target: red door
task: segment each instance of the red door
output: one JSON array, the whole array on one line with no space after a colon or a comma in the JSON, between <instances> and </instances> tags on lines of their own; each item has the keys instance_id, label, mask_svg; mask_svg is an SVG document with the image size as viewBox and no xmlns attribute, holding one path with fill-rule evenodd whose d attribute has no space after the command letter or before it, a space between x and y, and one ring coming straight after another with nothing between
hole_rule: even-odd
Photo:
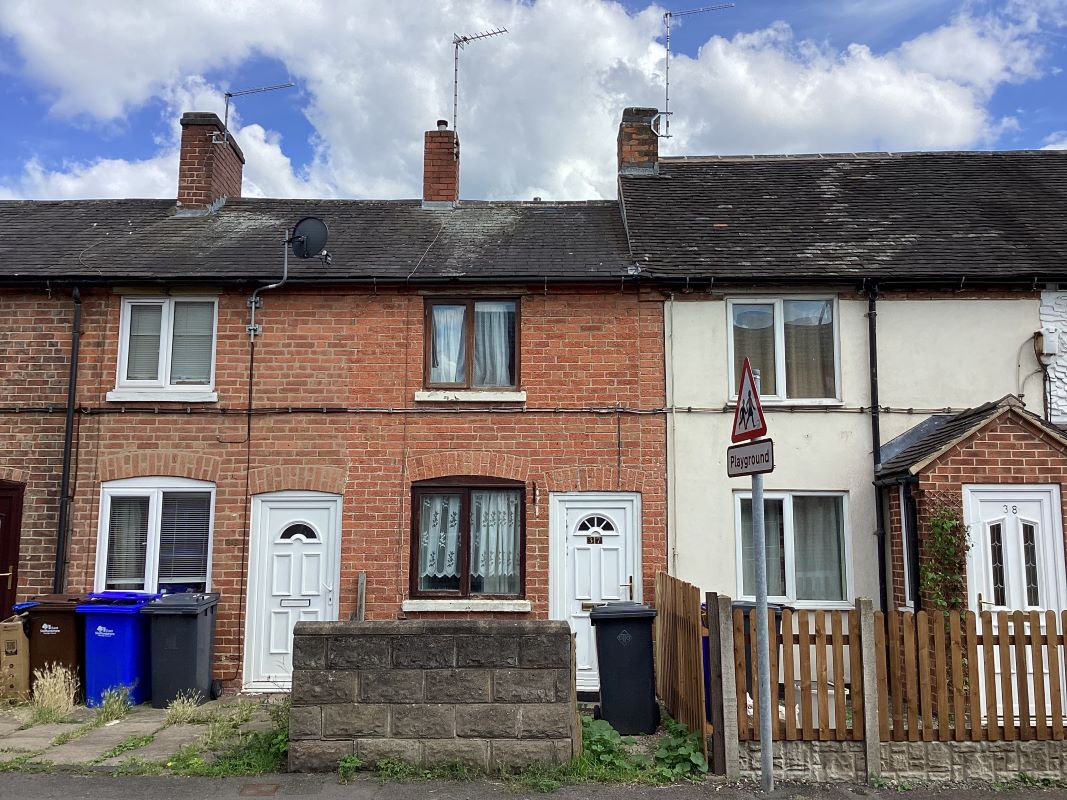
<instances>
[{"instance_id":1,"label":"red door","mask_svg":"<svg viewBox=\"0 0 1067 800\"><path fill-rule=\"evenodd\" d=\"M23 485L0 481L0 620L9 616L16 592L23 491Z\"/></svg>"}]
</instances>

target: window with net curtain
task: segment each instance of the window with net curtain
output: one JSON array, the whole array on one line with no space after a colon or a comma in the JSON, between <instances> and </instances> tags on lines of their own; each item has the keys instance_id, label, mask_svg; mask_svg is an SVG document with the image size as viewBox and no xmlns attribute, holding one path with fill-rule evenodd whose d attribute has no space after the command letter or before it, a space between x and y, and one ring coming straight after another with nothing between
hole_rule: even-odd
<instances>
[{"instance_id":1,"label":"window with net curtain","mask_svg":"<svg viewBox=\"0 0 1067 800\"><path fill-rule=\"evenodd\" d=\"M190 300L168 299L154 300L128 299L125 310L125 363L120 375L120 384L135 386L178 387L186 388L207 387L212 383L212 368L216 305L213 300Z\"/></svg>"},{"instance_id":2,"label":"window with net curtain","mask_svg":"<svg viewBox=\"0 0 1067 800\"><path fill-rule=\"evenodd\" d=\"M485 300L436 300L427 304L427 358L426 385L459 388L514 388L517 384L518 303L513 299L489 299Z\"/></svg>"},{"instance_id":3,"label":"window with net curtain","mask_svg":"<svg viewBox=\"0 0 1067 800\"><path fill-rule=\"evenodd\" d=\"M523 556L522 547L523 489L516 487L494 486L444 486L422 485L414 489L412 597L520 597L523 593L522 576Z\"/></svg>"},{"instance_id":4,"label":"window with net curtain","mask_svg":"<svg viewBox=\"0 0 1067 800\"><path fill-rule=\"evenodd\" d=\"M844 494L778 494L766 493L765 498L765 527L768 583L768 595L778 601L794 602L847 601L847 566L845 557ZM739 499L740 513L740 555L742 563L742 594L750 598L755 595L751 497L743 496Z\"/></svg>"},{"instance_id":5,"label":"window with net curtain","mask_svg":"<svg viewBox=\"0 0 1067 800\"><path fill-rule=\"evenodd\" d=\"M834 326L834 304L832 298L821 299L772 299L756 301L740 300L731 301L734 383L732 391L736 392L744 359L748 357L753 368L760 371L760 396L781 397L785 399L832 399L837 397Z\"/></svg>"},{"instance_id":6,"label":"window with net curtain","mask_svg":"<svg viewBox=\"0 0 1067 800\"><path fill-rule=\"evenodd\" d=\"M211 496L210 492L188 491L133 490L127 495L116 489L107 493L106 567L103 582L105 589L170 592L206 590L208 577Z\"/></svg>"}]
</instances>

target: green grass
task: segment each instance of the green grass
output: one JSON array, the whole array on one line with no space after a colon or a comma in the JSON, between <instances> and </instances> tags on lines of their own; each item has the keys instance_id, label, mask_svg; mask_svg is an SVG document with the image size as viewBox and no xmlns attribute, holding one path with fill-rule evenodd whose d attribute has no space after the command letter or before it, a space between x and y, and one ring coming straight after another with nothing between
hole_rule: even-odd
<instances>
[{"instance_id":1,"label":"green grass","mask_svg":"<svg viewBox=\"0 0 1067 800\"><path fill-rule=\"evenodd\" d=\"M162 762L145 760L146 759L135 757L126 758L116 766L112 774L115 776L132 776L155 775L163 774L165 770L165 766Z\"/></svg>"},{"instance_id":2,"label":"green grass","mask_svg":"<svg viewBox=\"0 0 1067 800\"><path fill-rule=\"evenodd\" d=\"M126 752L144 747L151 743L154 739L154 734L148 734L144 735L130 735L99 757L96 762L100 762L121 755Z\"/></svg>"},{"instance_id":3,"label":"green grass","mask_svg":"<svg viewBox=\"0 0 1067 800\"><path fill-rule=\"evenodd\" d=\"M243 732L239 729L251 719L258 705L246 700L232 706L228 714L217 715L209 725L208 733L199 745L190 744L183 747L165 765L166 770L174 774L207 777L242 776L284 771L288 753L288 724L289 702L263 704L274 723L269 731Z\"/></svg>"},{"instance_id":4,"label":"green grass","mask_svg":"<svg viewBox=\"0 0 1067 800\"><path fill-rule=\"evenodd\" d=\"M418 765L399 759L385 758L374 763L374 769L381 783L392 782L408 782L418 780L438 780L471 781L485 773L458 760L425 766Z\"/></svg>"}]
</instances>

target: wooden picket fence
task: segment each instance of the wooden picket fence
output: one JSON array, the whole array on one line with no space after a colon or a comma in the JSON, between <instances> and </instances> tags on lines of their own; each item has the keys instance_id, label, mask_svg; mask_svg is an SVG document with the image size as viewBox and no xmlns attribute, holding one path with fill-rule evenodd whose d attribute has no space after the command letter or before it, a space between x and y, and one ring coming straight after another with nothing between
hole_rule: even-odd
<instances>
[{"instance_id":1,"label":"wooden picket fence","mask_svg":"<svg viewBox=\"0 0 1067 800\"><path fill-rule=\"evenodd\" d=\"M695 586L661 572L656 575L655 592L655 606L657 610L655 625L655 657L657 694L672 716L693 731L702 731L701 741L707 758L707 735L711 732L706 717L700 591Z\"/></svg>"},{"instance_id":2,"label":"wooden picket fence","mask_svg":"<svg viewBox=\"0 0 1067 800\"><path fill-rule=\"evenodd\" d=\"M775 611L768 611L771 685L772 739L779 740L822 741L857 741L863 739L863 704L861 650L859 646L859 612L855 610L812 611L783 609L780 613L780 630ZM741 740L759 739L759 712L761 701L756 666L755 610L733 609L734 671L737 702L738 735Z\"/></svg>"},{"instance_id":3,"label":"wooden picket fence","mask_svg":"<svg viewBox=\"0 0 1067 800\"><path fill-rule=\"evenodd\" d=\"M883 619L876 613L881 740L886 741L975 741L1062 740L1064 736L1064 652L1067 612L957 612L891 612Z\"/></svg>"},{"instance_id":4,"label":"wooden picket fence","mask_svg":"<svg viewBox=\"0 0 1067 800\"><path fill-rule=\"evenodd\" d=\"M869 599L859 599L852 609L769 611L768 621L770 636L772 732L775 741L865 741L866 758L877 758L877 742L1063 741L1067 710L1067 612L1042 611L986 612L873 612ZM726 775L736 762L737 743L759 739L760 696L758 684L754 609L734 608L729 597L707 594L707 620L702 617L698 588L662 573L656 579L655 657L657 693L673 717L710 737L713 771ZM709 674L705 676L701 637L708 636ZM710 693L705 707L705 685Z\"/></svg>"}]
</instances>

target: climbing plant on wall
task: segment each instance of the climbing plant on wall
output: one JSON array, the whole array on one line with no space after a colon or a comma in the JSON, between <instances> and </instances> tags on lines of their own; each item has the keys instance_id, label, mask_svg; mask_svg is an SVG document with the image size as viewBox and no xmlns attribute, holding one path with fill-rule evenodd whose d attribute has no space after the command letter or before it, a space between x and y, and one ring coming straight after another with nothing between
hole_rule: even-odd
<instances>
[{"instance_id":1,"label":"climbing plant on wall","mask_svg":"<svg viewBox=\"0 0 1067 800\"><path fill-rule=\"evenodd\" d=\"M966 588L966 569L967 553L970 548L970 537L958 506L940 502L934 508L929 520L929 528L923 538L923 557L920 563L920 587L925 598L938 610L945 611L965 608L967 603Z\"/></svg>"}]
</instances>

